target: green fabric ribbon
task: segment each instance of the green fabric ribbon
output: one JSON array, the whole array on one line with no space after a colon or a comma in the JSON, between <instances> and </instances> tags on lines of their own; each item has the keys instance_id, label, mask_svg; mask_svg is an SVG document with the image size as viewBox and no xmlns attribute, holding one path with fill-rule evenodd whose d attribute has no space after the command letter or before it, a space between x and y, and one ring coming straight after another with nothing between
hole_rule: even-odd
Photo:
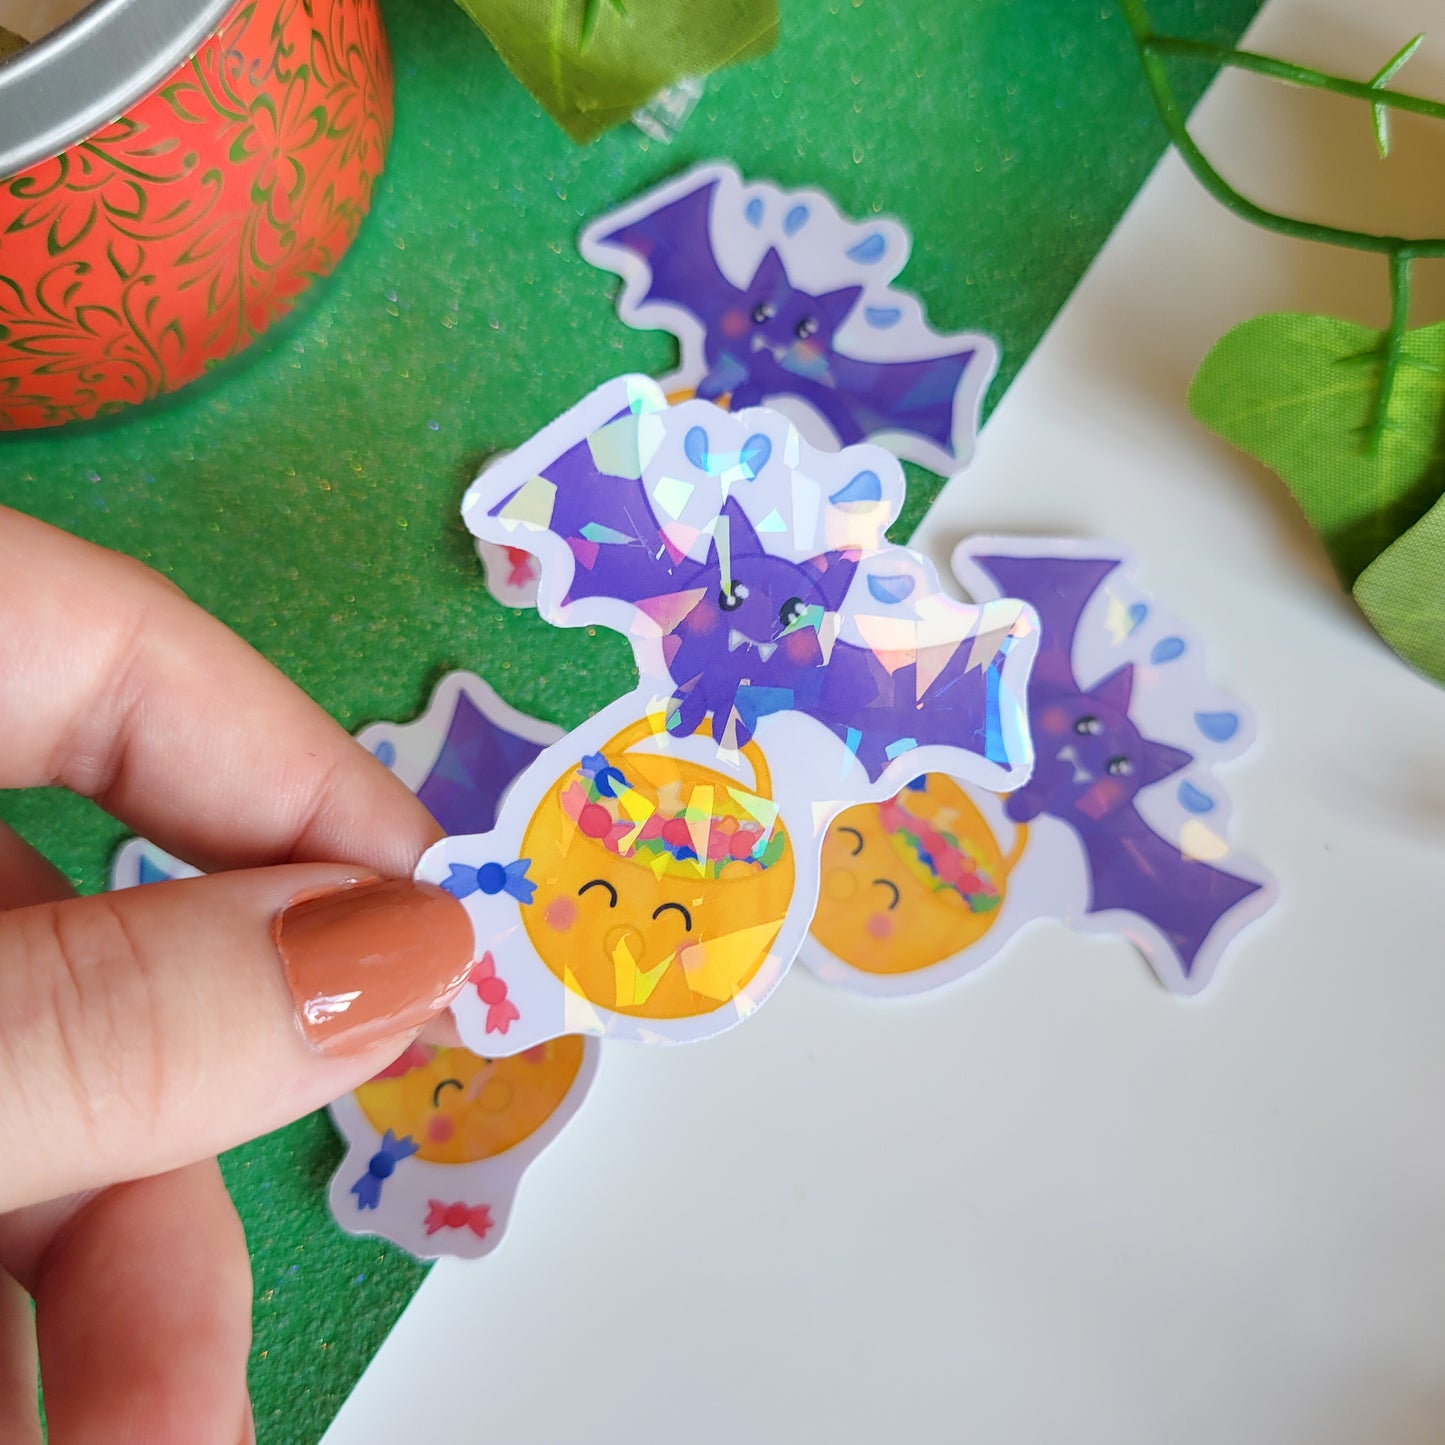
<instances>
[{"instance_id":1,"label":"green fabric ribbon","mask_svg":"<svg viewBox=\"0 0 1445 1445\"><path fill-rule=\"evenodd\" d=\"M681 78L702 76L722 67L762 55L774 45L778 31L778 0L516 0L457 0L483 30L510 69L573 140L581 143L628 119L640 107Z\"/></svg>"}]
</instances>

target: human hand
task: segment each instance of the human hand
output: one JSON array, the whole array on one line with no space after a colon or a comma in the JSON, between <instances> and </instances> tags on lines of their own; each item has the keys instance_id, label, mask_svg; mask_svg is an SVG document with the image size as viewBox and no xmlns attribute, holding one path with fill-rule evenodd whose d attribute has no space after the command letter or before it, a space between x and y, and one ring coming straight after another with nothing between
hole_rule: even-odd
<instances>
[{"instance_id":1,"label":"human hand","mask_svg":"<svg viewBox=\"0 0 1445 1445\"><path fill-rule=\"evenodd\" d=\"M133 829L204 870L238 870L83 899L14 833L0 824L0 1442L39 1442L34 1395L38 1348L51 1445L235 1445L254 1438L245 1380L251 1317L251 1275L245 1241L213 1155L306 1114L366 1080L393 1059L462 986L471 963L472 935L463 907L441 891L409 882L416 860L440 830L404 786L268 663L154 572L0 507L0 788L59 785L90 798Z\"/></svg>"}]
</instances>

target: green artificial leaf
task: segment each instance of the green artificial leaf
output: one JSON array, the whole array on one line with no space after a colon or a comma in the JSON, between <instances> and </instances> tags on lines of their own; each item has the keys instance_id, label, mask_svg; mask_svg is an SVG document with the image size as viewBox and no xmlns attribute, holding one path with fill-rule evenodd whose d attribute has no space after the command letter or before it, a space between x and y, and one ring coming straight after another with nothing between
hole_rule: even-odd
<instances>
[{"instance_id":1,"label":"green artificial leaf","mask_svg":"<svg viewBox=\"0 0 1445 1445\"><path fill-rule=\"evenodd\" d=\"M1206 356L1190 386L1189 407L1198 420L1278 473L1291 490L1347 587L1387 548L1414 525L1445 492L1445 323L1410 331L1405 336L1385 430L1372 451L1365 439L1378 388L1380 333L1346 321L1316 315L1270 314L1248 320L1225 335Z\"/></svg>"},{"instance_id":2,"label":"green artificial leaf","mask_svg":"<svg viewBox=\"0 0 1445 1445\"><path fill-rule=\"evenodd\" d=\"M1356 600L1379 634L1399 656L1430 678L1445 685L1445 496L1417 523L1394 542L1364 570L1353 587Z\"/></svg>"},{"instance_id":3,"label":"green artificial leaf","mask_svg":"<svg viewBox=\"0 0 1445 1445\"><path fill-rule=\"evenodd\" d=\"M776 0L537 0L457 0L484 31L506 64L574 141L583 142L628 119L636 109L681 78L703 76L723 66L764 54L775 42L779 25Z\"/></svg>"}]
</instances>

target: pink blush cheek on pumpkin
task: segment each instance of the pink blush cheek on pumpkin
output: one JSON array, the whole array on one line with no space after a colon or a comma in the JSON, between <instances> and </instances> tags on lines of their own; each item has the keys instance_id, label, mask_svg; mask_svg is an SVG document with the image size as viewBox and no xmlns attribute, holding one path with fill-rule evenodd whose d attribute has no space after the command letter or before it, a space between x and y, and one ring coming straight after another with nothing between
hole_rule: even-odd
<instances>
[{"instance_id":1,"label":"pink blush cheek on pumpkin","mask_svg":"<svg viewBox=\"0 0 1445 1445\"><path fill-rule=\"evenodd\" d=\"M560 897L554 899L547 905L544 916L548 926L555 931L562 933L569 931L576 921L577 911L575 900L569 897Z\"/></svg>"},{"instance_id":2,"label":"pink blush cheek on pumpkin","mask_svg":"<svg viewBox=\"0 0 1445 1445\"><path fill-rule=\"evenodd\" d=\"M893 929L893 921L886 913L874 913L867 919L866 928L870 936L878 940L884 940L891 936Z\"/></svg>"}]
</instances>

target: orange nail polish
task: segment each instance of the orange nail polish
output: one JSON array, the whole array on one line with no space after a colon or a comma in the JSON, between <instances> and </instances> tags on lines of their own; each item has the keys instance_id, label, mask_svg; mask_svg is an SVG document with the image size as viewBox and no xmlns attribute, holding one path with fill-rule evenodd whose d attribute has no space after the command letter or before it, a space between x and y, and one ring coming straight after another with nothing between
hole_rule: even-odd
<instances>
[{"instance_id":1,"label":"orange nail polish","mask_svg":"<svg viewBox=\"0 0 1445 1445\"><path fill-rule=\"evenodd\" d=\"M415 1030L444 1008L465 982L472 964L473 932L463 905L438 887L409 880L375 880L298 896L278 915L272 931L296 1004L301 1030L313 1047L327 1053L361 1052L381 1040Z\"/></svg>"}]
</instances>

